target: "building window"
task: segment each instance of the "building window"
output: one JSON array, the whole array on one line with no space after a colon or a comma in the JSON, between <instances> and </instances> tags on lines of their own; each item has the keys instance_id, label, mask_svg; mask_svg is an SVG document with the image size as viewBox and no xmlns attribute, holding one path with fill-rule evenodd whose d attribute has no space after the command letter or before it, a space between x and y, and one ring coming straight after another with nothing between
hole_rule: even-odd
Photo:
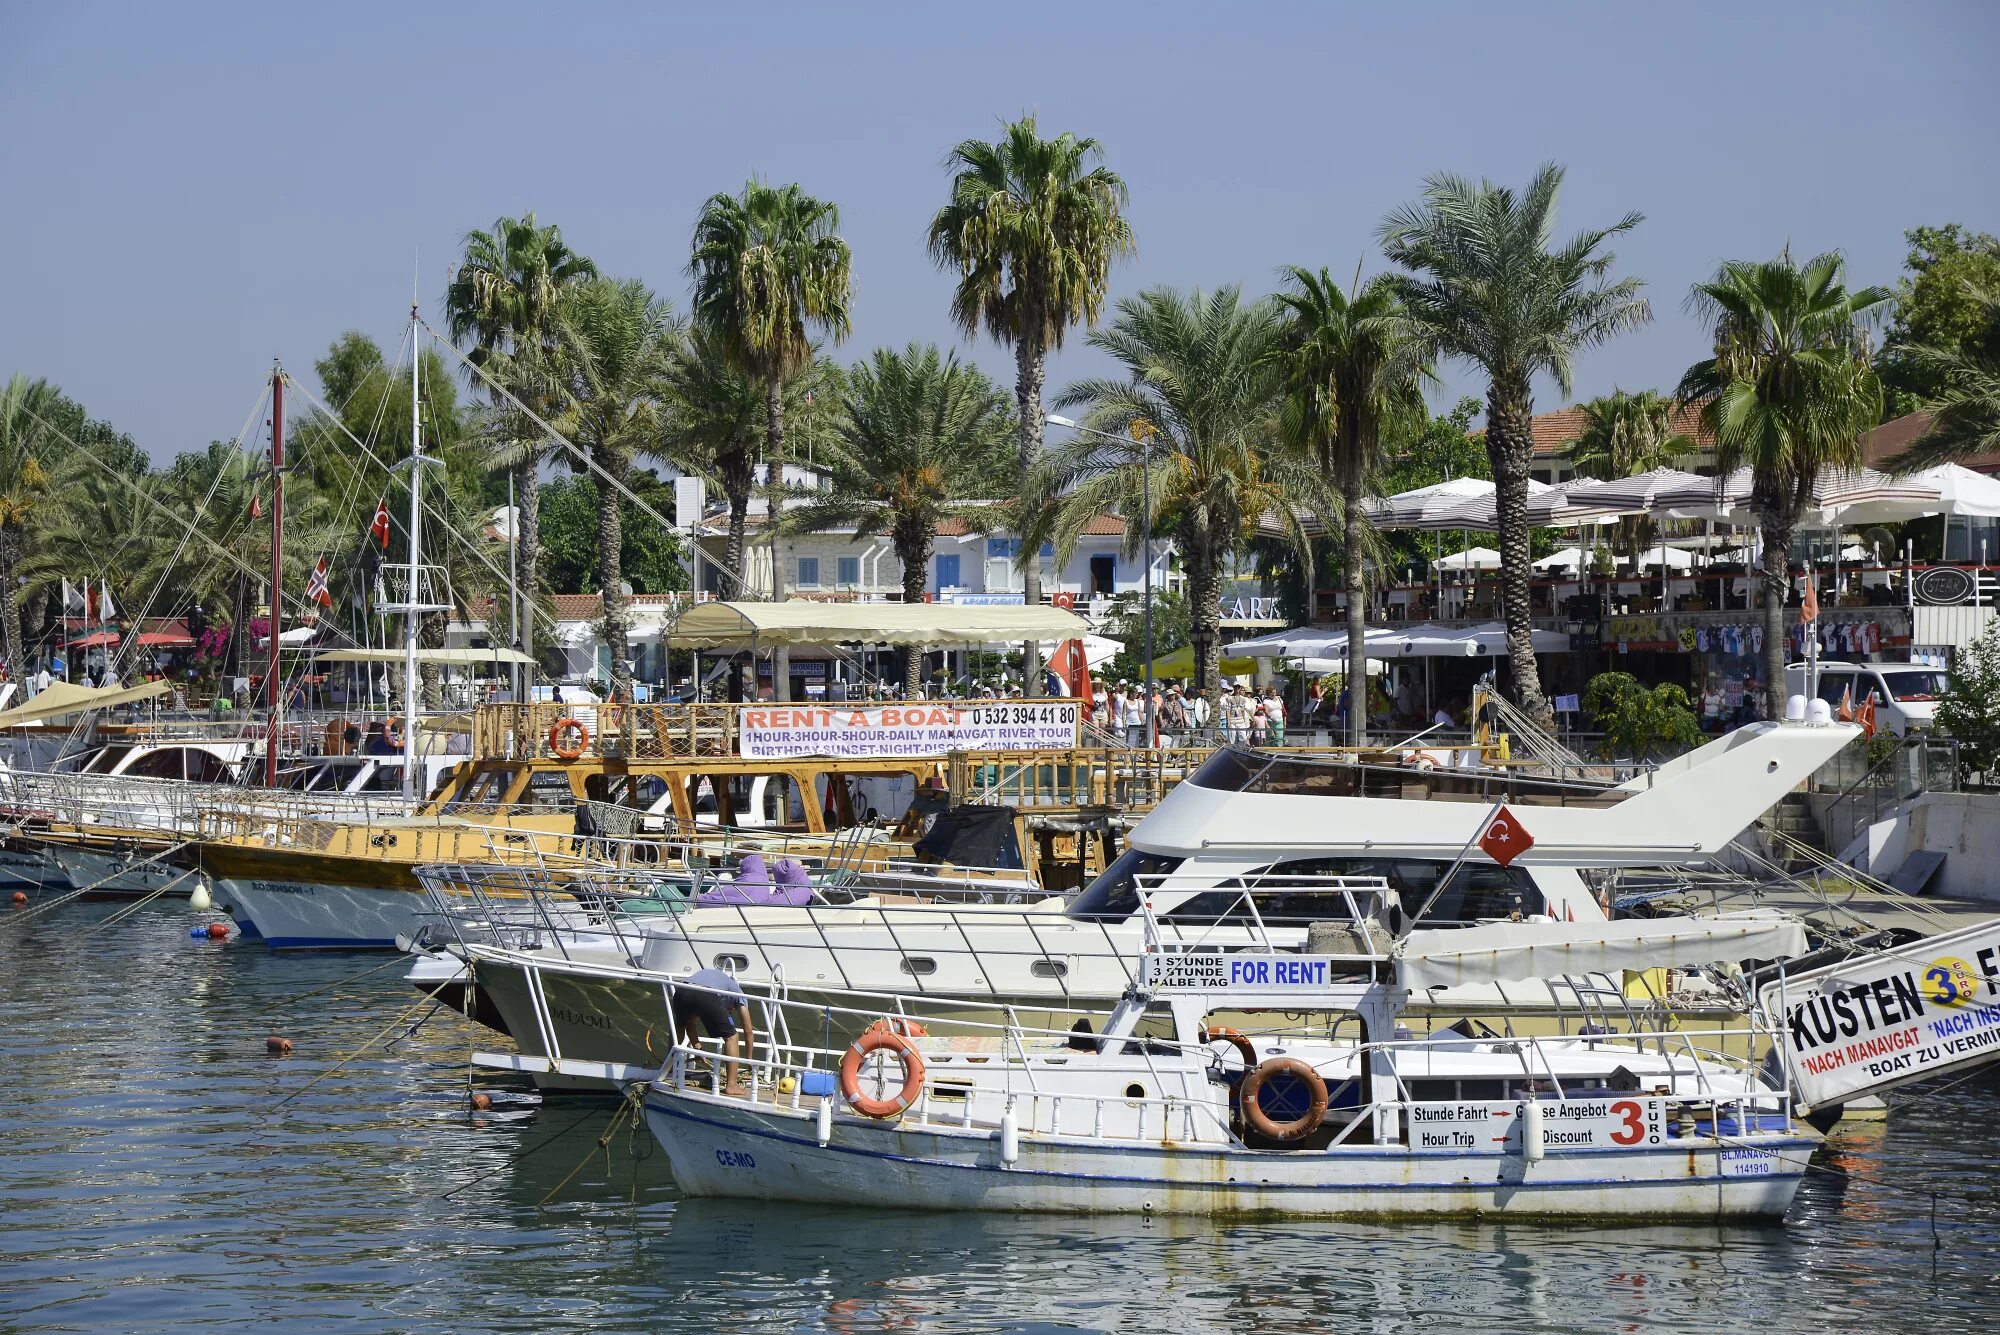
<instances>
[{"instance_id":1,"label":"building window","mask_svg":"<svg viewBox=\"0 0 2000 1335\"><path fill-rule=\"evenodd\" d=\"M1091 595L1098 597L1110 597L1116 594L1116 574L1117 560L1115 554L1099 554L1090 556Z\"/></svg>"},{"instance_id":2,"label":"building window","mask_svg":"<svg viewBox=\"0 0 2000 1335\"><path fill-rule=\"evenodd\" d=\"M842 556L837 558L837 576L836 583L838 587L847 588L858 586L860 582L859 571L859 558L854 556Z\"/></svg>"},{"instance_id":3,"label":"building window","mask_svg":"<svg viewBox=\"0 0 2000 1335\"><path fill-rule=\"evenodd\" d=\"M960 568L960 556L954 555L940 555L935 558L937 589L941 591L945 589L961 587Z\"/></svg>"},{"instance_id":4,"label":"building window","mask_svg":"<svg viewBox=\"0 0 2000 1335\"><path fill-rule=\"evenodd\" d=\"M819 562L818 557L800 557L797 561L797 582L800 587L809 588L816 588L820 585Z\"/></svg>"}]
</instances>

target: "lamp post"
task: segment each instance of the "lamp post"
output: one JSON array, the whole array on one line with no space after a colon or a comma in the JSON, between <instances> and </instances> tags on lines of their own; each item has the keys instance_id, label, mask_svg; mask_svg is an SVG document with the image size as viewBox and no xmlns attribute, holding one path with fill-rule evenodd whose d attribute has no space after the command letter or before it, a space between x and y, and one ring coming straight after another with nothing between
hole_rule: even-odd
<instances>
[{"instance_id":1,"label":"lamp post","mask_svg":"<svg viewBox=\"0 0 2000 1335\"><path fill-rule=\"evenodd\" d=\"M1156 735L1156 715L1154 681L1153 593L1150 506L1150 448L1152 440L1159 434L1158 428L1144 418L1135 418L1129 427L1130 440L1140 446L1142 466L1142 616L1144 647L1144 675L1145 740L1148 748L1154 746ZM1048 424L1105 439L1123 442L1125 437L1087 427L1060 415L1049 413L1043 418Z\"/></svg>"}]
</instances>

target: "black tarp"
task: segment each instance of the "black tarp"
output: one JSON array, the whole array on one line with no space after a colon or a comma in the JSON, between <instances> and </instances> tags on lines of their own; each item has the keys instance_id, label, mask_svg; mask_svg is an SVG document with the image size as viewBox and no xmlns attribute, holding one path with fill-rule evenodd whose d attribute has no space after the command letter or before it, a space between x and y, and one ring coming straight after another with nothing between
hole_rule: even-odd
<instances>
[{"instance_id":1,"label":"black tarp","mask_svg":"<svg viewBox=\"0 0 2000 1335\"><path fill-rule=\"evenodd\" d=\"M970 805L947 809L936 817L930 829L915 843L915 851L922 859L959 866L1016 870L1025 868L1016 833L1018 812L1010 807Z\"/></svg>"}]
</instances>

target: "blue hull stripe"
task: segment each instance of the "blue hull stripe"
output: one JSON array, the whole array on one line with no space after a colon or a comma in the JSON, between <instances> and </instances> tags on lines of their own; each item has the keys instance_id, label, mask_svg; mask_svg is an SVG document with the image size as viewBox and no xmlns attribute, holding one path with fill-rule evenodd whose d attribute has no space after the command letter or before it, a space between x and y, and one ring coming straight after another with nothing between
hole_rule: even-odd
<instances>
[{"instance_id":1,"label":"blue hull stripe","mask_svg":"<svg viewBox=\"0 0 2000 1335\"><path fill-rule=\"evenodd\" d=\"M1079 1174L1016 1167L999 1169L837 1145L819 1146L817 1140L785 1135L775 1131L738 1126L685 1112L648 1098L644 1106L649 1113L712 1127L722 1131L857 1157L979 1173L1004 1172L1011 1177L1040 1177L1082 1182L1134 1184L1184 1190L1190 1187L1295 1191L1458 1191L1490 1185L1462 1180L1431 1182L1358 1183L1343 1187L1330 1184L1292 1183L1230 1183L1184 1182L1136 1176ZM1538 1190L1681 1185L1685 1178L1652 1180L1613 1178L1526 1184L1495 1179L1490 1186ZM1740 1180L1769 1181L1802 1178L1804 1169L1796 1172L1776 1172L1749 1179L1705 1178L1715 1184ZM1361 1155L1338 1151L1325 1157L1423 1158L1421 1154L1387 1151ZM1811 1148L1813 1142L1790 1139L1769 1145L1769 1153ZM1547 1159L1581 1157L1573 1152L1551 1153Z\"/></svg>"}]
</instances>

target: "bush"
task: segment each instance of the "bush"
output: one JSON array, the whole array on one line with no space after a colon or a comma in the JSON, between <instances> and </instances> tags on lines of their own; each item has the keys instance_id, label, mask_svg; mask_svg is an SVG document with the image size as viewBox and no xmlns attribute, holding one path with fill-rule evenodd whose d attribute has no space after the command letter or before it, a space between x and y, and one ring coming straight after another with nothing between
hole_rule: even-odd
<instances>
[{"instance_id":1,"label":"bush","mask_svg":"<svg viewBox=\"0 0 2000 1335\"><path fill-rule=\"evenodd\" d=\"M2000 765L2000 618L1995 618L1971 644L1954 656L1946 688L1936 711L1937 728L1957 740L1961 765L1971 773L1989 772Z\"/></svg>"},{"instance_id":2,"label":"bush","mask_svg":"<svg viewBox=\"0 0 2000 1335\"><path fill-rule=\"evenodd\" d=\"M1677 684L1660 684L1649 690L1628 673L1606 672L1591 678L1580 702L1605 736L1601 751L1605 758L1653 759L1699 747L1702 740L1697 716L1685 690Z\"/></svg>"}]
</instances>

